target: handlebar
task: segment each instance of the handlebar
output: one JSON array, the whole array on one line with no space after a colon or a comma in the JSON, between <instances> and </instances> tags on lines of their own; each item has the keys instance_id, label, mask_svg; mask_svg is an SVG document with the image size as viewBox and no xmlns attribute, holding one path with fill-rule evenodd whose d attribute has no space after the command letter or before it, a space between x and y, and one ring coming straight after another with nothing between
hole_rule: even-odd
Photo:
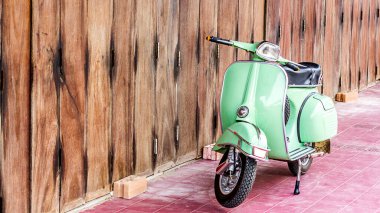
<instances>
[{"instance_id":1,"label":"handlebar","mask_svg":"<svg viewBox=\"0 0 380 213\"><path fill-rule=\"evenodd\" d=\"M206 40L220 44L229 45L227 46L232 46L233 44L233 42L229 40L216 37L212 36L208 36L207 35Z\"/></svg>"}]
</instances>

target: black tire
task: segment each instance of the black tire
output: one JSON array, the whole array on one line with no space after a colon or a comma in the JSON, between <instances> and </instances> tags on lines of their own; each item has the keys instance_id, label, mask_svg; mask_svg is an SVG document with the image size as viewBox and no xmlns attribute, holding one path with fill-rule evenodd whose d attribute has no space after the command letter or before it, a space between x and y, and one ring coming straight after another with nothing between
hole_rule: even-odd
<instances>
[{"instance_id":1,"label":"black tire","mask_svg":"<svg viewBox=\"0 0 380 213\"><path fill-rule=\"evenodd\" d=\"M287 124L290 116L290 104L288 96L286 96L285 105L284 115L285 121L285 125Z\"/></svg>"},{"instance_id":2,"label":"black tire","mask_svg":"<svg viewBox=\"0 0 380 213\"><path fill-rule=\"evenodd\" d=\"M242 203L246 198L251 191L256 175L256 167L257 163L256 160L245 156L244 154L239 153L241 160L242 164L241 173L238 180L237 184L233 190L229 194L225 195L222 193L220 187L219 188L220 175L215 175L214 187L216 198L219 203L223 206L227 208L232 208L236 207ZM222 158L220 163L224 162L228 155L228 149Z\"/></svg>"},{"instance_id":3,"label":"black tire","mask_svg":"<svg viewBox=\"0 0 380 213\"><path fill-rule=\"evenodd\" d=\"M303 160L308 160L304 163L306 164L302 164L301 171L301 175L307 174L306 173L310 168L313 161L313 158L309 157L304 157ZM297 176L298 170L298 160L296 161L289 161L288 163L288 167L293 176Z\"/></svg>"}]
</instances>

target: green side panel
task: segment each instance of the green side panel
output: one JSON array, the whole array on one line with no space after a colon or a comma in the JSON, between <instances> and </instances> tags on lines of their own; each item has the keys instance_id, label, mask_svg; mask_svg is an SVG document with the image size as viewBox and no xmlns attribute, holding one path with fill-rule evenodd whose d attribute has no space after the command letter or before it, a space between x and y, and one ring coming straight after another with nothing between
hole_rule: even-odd
<instances>
[{"instance_id":1,"label":"green side panel","mask_svg":"<svg viewBox=\"0 0 380 213\"><path fill-rule=\"evenodd\" d=\"M307 100L302 110L300 118L300 134L301 142L318 142L326 140L332 137L337 134L337 114L334 105L333 101L329 97L319 94L315 94Z\"/></svg>"},{"instance_id":2,"label":"green side panel","mask_svg":"<svg viewBox=\"0 0 380 213\"><path fill-rule=\"evenodd\" d=\"M304 147L303 143L300 143L298 137L297 129L297 125L298 113L301 108L302 104L307 96L310 94L314 92L318 92L317 88L307 87L302 88L300 87L289 87L287 91L288 99L289 97L290 111L290 115L286 128L287 137L289 138L288 148L289 152L298 148Z\"/></svg>"},{"instance_id":3,"label":"green side panel","mask_svg":"<svg viewBox=\"0 0 380 213\"><path fill-rule=\"evenodd\" d=\"M247 122L255 125L263 131L267 138L268 147L271 151L268 153L270 158L288 160L287 147L284 135L285 130L283 116L283 109L287 85L287 80L286 75L282 69L277 65L273 63L269 63L249 61L238 61L229 66L225 74L221 97L221 115L223 132L229 127L239 121ZM249 115L243 119L236 116L236 112L239 107L243 105L249 107Z\"/></svg>"}]
</instances>

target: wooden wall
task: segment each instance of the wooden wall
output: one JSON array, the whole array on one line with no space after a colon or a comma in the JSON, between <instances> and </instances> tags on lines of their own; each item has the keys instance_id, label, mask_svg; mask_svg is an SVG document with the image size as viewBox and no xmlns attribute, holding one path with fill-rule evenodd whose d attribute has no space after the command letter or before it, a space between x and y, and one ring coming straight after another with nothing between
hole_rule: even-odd
<instances>
[{"instance_id":1,"label":"wooden wall","mask_svg":"<svg viewBox=\"0 0 380 213\"><path fill-rule=\"evenodd\" d=\"M48 212L67 211L110 192L114 181L133 174L152 175L200 156L202 147L215 141L220 132L219 107L219 97L225 68L234 61L248 59L249 55L245 52L207 42L204 37L211 35L248 42L266 40L281 44L282 55L296 61L315 61L323 66L324 82L323 93L332 97L339 91L360 90L372 85L380 76L380 26L379 14L380 0L308 0L300 1L282 0L85 0L0 0L1 81L0 158L0 209L5 212Z\"/></svg>"}]
</instances>

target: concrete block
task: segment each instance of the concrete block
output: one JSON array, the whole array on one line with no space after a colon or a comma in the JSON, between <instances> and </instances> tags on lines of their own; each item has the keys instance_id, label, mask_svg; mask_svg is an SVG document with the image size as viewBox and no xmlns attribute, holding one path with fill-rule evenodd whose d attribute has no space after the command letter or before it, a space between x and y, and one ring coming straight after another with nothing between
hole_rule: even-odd
<instances>
[{"instance_id":1,"label":"concrete block","mask_svg":"<svg viewBox=\"0 0 380 213\"><path fill-rule=\"evenodd\" d=\"M358 98L358 91L356 90L352 91L343 93L337 93L336 96L336 101L341 102L347 102L356 101Z\"/></svg>"},{"instance_id":2,"label":"concrete block","mask_svg":"<svg viewBox=\"0 0 380 213\"><path fill-rule=\"evenodd\" d=\"M113 196L116 197L121 197L126 199L130 199L145 192L147 188L148 183L146 178L145 177L133 176L129 176L114 183L114 191Z\"/></svg>"}]
</instances>

